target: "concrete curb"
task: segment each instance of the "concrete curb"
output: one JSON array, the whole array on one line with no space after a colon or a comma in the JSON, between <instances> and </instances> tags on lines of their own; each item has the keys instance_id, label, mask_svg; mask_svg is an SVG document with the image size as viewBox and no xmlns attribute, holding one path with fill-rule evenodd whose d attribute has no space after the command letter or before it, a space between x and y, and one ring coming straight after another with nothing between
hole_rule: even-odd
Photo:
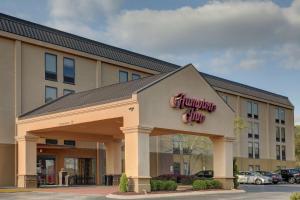
<instances>
[{"instance_id":1,"label":"concrete curb","mask_svg":"<svg viewBox=\"0 0 300 200\"><path fill-rule=\"evenodd\" d=\"M107 198L118 199L146 199L155 198L172 197L191 196L203 195L222 194L242 193L246 192L243 190L237 190L233 189L235 190L214 191L201 191L183 192L174 193L158 194L154 194L136 195L124 195L110 194L106 196Z\"/></svg>"}]
</instances>

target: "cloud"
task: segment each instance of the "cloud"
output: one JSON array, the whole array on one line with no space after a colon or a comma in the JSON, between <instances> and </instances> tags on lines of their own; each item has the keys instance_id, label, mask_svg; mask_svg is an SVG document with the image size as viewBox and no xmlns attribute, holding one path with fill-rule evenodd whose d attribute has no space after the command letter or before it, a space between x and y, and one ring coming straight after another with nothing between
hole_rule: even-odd
<instances>
[{"instance_id":1,"label":"cloud","mask_svg":"<svg viewBox=\"0 0 300 200\"><path fill-rule=\"evenodd\" d=\"M119 11L122 1L120 0L110 1L112 0L48 0L49 12L49 19L46 23L50 26L58 29L77 34L94 39L106 38L104 28L99 24L105 24L106 20L111 17Z\"/></svg>"},{"instance_id":2,"label":"cloud","mask_svg":"<svg viewBox=\"0 0 300 200\"><path fill-rule=\"evenodd\" d=\"M300 1L294 1L290 7L284 8L280 7L271 1L211 1L208 4L194 8L190 7L184 7L174 10L152 10L148 9L140 10L132 10L124 11L108 21L107 33L121 46L138 50L144 52L154 52L158 55L167 53L177 55L184 55L199 54L203 52L210 51L230 50L237 51L248 51L252 49L258 51L270 48L278 48L286 44L300 45ZM241 68L249 69L261 64L261 60L257 60L253 55L239 64Z\"/></svg>"}]
</instances>

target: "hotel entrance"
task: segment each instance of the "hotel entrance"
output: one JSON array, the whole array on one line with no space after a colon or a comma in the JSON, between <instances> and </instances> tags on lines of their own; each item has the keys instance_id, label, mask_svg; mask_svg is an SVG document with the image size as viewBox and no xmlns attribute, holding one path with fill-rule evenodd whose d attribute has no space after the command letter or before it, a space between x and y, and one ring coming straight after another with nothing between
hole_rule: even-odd
<instances>
[{"instance_id":1,"label":"hotel entrance","mask_svg":"<svg viewBox=\"0 0 300 200\"><path fill-rule=\"evenodd\" d=\"M54 156L38 156L37 161L37 174L38 184L39 186L46 185L55 185L56 183L56 160Z\"/></svg>"},{"instance_id":2,"label":"hotel entrance","mask_svg":"<svg viewBox=\"0 0 300 200\"><path fill-rule=\"evenodd\" d=\"M73 185L92 185L96 184L96 159L88 158L65 158L64 161L65 170L66 170L68 175L70 175L70 184Z\"/></svg>"},{"instance_id":3,"label":"hotel entrance","mask_svg":"<svg viewBox=\"0 0 300 200\"><path fill-rule=\"evenodd\" d=\"M233 111L191 64L175 71L165 74L161 74L129 82L104 87L65 96L19 117L18 122L18 187L36 187L36 155L40 153L57 156L57 170L63 168L72 174L74 184L85 184L100 183L102 169L101 165L99 144L103 142L105 149L105 174L114 176L122 174L121 159L125 160L125 172L128 178L128 190L138 192L150 191L150 142L150 138L157 136L182 134L208 137L212 141L212 146L214 179L219 180L224 189L233 189L233 144L235 140L234 129L234 121L235 115ZM66 147L62 141L70 140L97 143L97 147L93 149L89 148L78 148L81 146ZM44 138L55 138L60 140L61 146L48 148L44 147L41 152L38 143ZM46 168L51 175L53 161L48 161ZM177 165L175 171L184 171ZM124 157L121 151L124 140ZM166 162L162 158L159 162ZM186 172L189 167L184 167Z\"/></svg>"}]
</instances>

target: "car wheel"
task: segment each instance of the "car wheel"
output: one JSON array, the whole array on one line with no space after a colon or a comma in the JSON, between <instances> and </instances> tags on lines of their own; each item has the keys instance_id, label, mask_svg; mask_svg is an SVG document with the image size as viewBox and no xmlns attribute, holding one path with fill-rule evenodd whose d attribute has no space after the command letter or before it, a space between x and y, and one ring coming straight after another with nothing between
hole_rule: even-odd
<instances>
[{"instance_id":1,"label":"car wheel","mask_svg":"<svg viewBox=\"0 0 300 200\"><path fill-rule=\"evenodd\" d=\"M260 179L256 179L255 182L256 185L261 185L262 184L262 180Z\"/></svg>"},{"instance_id":2,"label":"car wheel","mask_svg":"<svg viewBox=\"0 0 300 200\"><path fill-rule=\"evenodd\" d=\"M288 182L291 184L293 184L297 181L296 180L294 177L290 177L292 178L289 178Z\"/></svg>"}]
</instances>

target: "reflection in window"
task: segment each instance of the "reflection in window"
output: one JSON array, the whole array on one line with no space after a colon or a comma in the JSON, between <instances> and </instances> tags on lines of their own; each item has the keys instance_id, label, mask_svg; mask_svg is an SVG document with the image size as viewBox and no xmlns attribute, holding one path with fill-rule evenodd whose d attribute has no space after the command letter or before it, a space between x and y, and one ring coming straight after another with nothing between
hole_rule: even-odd
<instances>
[{"instance_id":1,"label":"reflection in window","mask_svg":"<svg viewBox=\"0 0 300 200\"><path fill-rule=\"evenodd\" d=\"M136 80L141 78L142 77L138 74L132 74L132 80Z\"/></svg>"},{"instance_id":2,"label":"reflection in window","mask_svg":"<svg viewBox=\"0 0 300 200\"><path fill-rule=\"evenodd\" d=\"M57 56L52 54L46 53L45 56L45 78L46 80L50 80L57 81Z\"/></svg>"},{"instance_id":3,"label":"reflection in window","mask_svg":"<svg viewBox=\"0 0 300 200\"><path fill-rule=\"evenodd\" d=\"M66 58L64 58L64 66L63 70L64 76L64 83L74 84L75 82L75 63L74 59Z\"/></svg>"},{"instance_id":4,"label":"reflection in window","mask_svg":"<svg viewBox=\"0 0 300 200\"><path fill-rule=\"evenodd\" d=\"M120 83L125 82L129 81L128 80L128 72L123 71L119 71L119 81Z\"/></svg>"},{"instance_id":5,"label":"reflection in window","mask_svg":"<svg viewBox=\"0 0 300 200\"><path fill-rule=\"evenodd\" d=\"M57 97L57 88L53 87L46 86L45 89L45 103L51 102L52 101L56 99Z\"/></svg>"}]
</instances>

